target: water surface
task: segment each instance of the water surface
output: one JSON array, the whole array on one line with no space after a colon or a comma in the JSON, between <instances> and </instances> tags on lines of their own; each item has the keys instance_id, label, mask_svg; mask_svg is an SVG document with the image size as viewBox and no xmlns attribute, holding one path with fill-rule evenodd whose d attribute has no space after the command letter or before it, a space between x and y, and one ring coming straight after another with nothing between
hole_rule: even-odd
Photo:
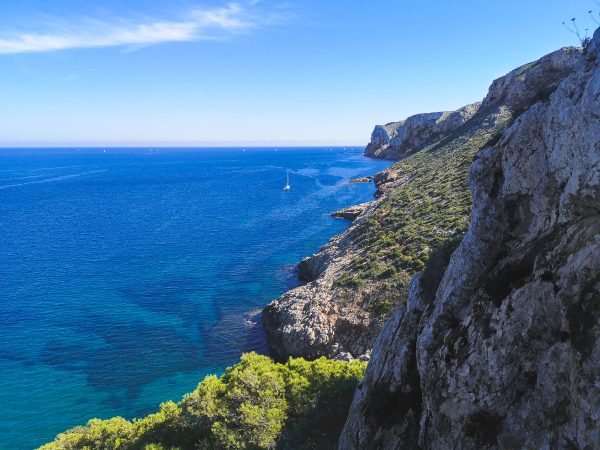
<instances>
[{"instance_id":1,"label":"water surface","mask_svg":"<svg viewBox=\"0 0 600 450\"><path fill-rule=\"evenodd\" d=\"M373 185L348 183L349 178L371 174L390 164L362 157L360 149L188 149L184 150L112 149L85 149L80 151L60 149L0 149L0 404L0 449L28 449L52 439L56 433L95 417L105 418L117 415L132 418L153 411L161 401L176 399L193 388L208 373L222 371L246 351L268 351L261 327L251 320L252 314L296 283L292 267L300 258L317 250L329 238L349 225L328 215L332 210L372 199ZM282 190L289 169L292 190Z\"/></svg>"}]
</instances>

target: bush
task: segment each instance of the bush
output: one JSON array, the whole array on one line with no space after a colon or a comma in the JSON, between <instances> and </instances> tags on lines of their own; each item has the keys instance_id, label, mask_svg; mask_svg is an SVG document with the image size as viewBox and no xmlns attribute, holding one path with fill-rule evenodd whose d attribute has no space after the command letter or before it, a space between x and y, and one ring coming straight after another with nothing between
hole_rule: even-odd
<instances>
[{"instance_id":1,"label":"bush","mask_svg":"<svg viewBox=\"0 0 600 450\"><path fill-rule=\"evenodd\" d=\"M333 448L343 425L356 386L362 378L366 364L358 361L349 363L321 358L310 362L300 358L290 360L284 364L275 363L266 356L250 353L242 356L238 364L226 370L222 377L207 376L192 393L186 395L180 403L168 402L161 405L159 411L143 418L129 421L119 417L107 420L92 419L84 426L79 426L57 436L55 441L42 447L43 450L99 449L144 449L149 450L198 449L316 449Z\"/></svg>"}]
</instances>

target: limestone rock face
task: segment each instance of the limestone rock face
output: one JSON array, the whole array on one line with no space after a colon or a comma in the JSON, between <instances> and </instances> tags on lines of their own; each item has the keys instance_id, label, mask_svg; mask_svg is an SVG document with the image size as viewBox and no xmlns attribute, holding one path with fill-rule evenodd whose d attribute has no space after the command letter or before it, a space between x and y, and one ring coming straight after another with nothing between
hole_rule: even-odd
<instances>
[{"instance_id":1,"label":"limestone rock face","mask_svg":"<svg viewBox=\"0 0 600 450\"><path fill-rule=\"evenodd\" d=\"M355 205L335 211L330 214L334 217L348 220L353 221L367 210L371 203L372 202L364 203L357 205Z\"/></svg>"},{"instance_id":2,"label":"limestone rock face","mask_svg":"<svg viewBox=\"0 0 600 450\"><path fill-rule=\"evenodd\" d=\"M333 238L315 254L304 258L300 261L298 275L299 279L306 282L312 282L320 278L326 279L325 281L330 281L338 270L338 265L349 258L348 252L348 248L354 237L358 234L355 227L351 227L345 232ZM335 211L331 214L335 217L355 221L377 204L374 202L368 202ZM285 294L282 298L297 291L305 290L310 288L301 286ZM323 288L324 292L328 289Z\"/></svg>"},{"instance_id":3,"label":"limestone rock face","mask_svg":"<svg viewBox=\"0 0 600 450\"><path fill-rule=\"evenodd\" d=\"M600 33L596 32L592 45L584 58L578 49L562 49L527 67L526 74L520 69L493 83L482 109L497 101L524 111L504 133L497 143L479 152L470 170L469 183L474 201L468 233L452 257L433 299L423 298L421 289L429 281L414 279L406 306L397 311L379 336L364 380L358 389L339 443L339 449L446 448L600 448L600 66L598 60ZM544 84L550 89L533 94L532 87Z\"/></svg>"},{"instance_id":4,"label":"limestone rock face","mask_svg":"<svg viewBox=\"0 0 600 450\"><path fill-rule=\"evenodd\" d=\"M534 62L522 66L512 71L506 75L494 81L490 87L486 97L480 107L484 109L494 104L502 104L514 111L528 107L534 100L545 100L556 88L558 83L564 78L564 74L572 71L574 62L580 58L582 50L572 47L558 50L545 56Z\"/></svg>"},{"instance_id":5,"label":"limestone rock face","mask_svg":"<svg viewBox=\"0 0 600 450\"><path fill-rule=\"evenodd\" d=\"M395 166L375 176L378 199L368 204L366 210L357 216L348 230L335 237L316 254L300 262L300 276L307 284L291 290L265 307L262 317L264 326L275 354L282 357L293 356L315 357L322 356L336 357L342 353L350 353L352 357L366 359L389 313L377 311L390 311L394 305L402 306L407 298L396 289L374 279L363 280L361 286L355 287L341 286L338 281L351 278L354 274L357 260L363 264L371 255L372 250L364 236L372 227L387 226L385 220L380 225L376 218L381 211L388 211L392 203L388 201L430 170L417 162L411 167L416 167L418 173L407 173ZM473 146L477 150L487 145L487 140L497 135L513 121L515 112L501 103L485 98L486 108L480 109L468 122L442 141L424 150L430 154L442 155L449 164L453 163L452 155L465 146ZM556 85L582 64L581 52L570 49L564 49L558 53L570 55L558 71L551 65L545 76L536 72L535 81L525 81L531 90L524 91L523 101L516 102L521 109L528 99L534 103L538 97L548 97L540 94L550 85ZM450 233L442 224L433 224L439 233ZM526 77L529 69L525 66L522 75Z\"/></svg>"},{"instance_id":6,"label":"limestone rock face","mask_svg":"<svg viewBox=\"0 0 600 450\"><path fill-rule=\"evenodd\" d=\"M365 155L378 158L395 160L400 159L409 151L418 150L432 144L456 130L472 117L473 117L479 108L480 103L474 103L452 112L438 112L414 115L403 121L389 123L383 126L377 125L372 133L370 142L365 149Z\"/></svg>"},{"instance_id":7,"label":"limestone rock face","mask_svg":"<svg viewBox=\"0 0 600 450\"><path fill-rule=\"evenodd\" d=\"M346 358L348 354L353 357L367 359L374 341L382 326L381 321L373 320L370 313L362 308L360 303L342 298L340 292L334 288L334 281L346 263L353 258L352 243L357 236L359 228L366 218L365 214L361 214L347 231L335 237L316 254L302 260L300 264L300 275L308 284L295 288L269 304L263 309L262 320L274 353L283 358L290 356L300 356L311 358L322 356Z\"/></svg>"}]
</instances>

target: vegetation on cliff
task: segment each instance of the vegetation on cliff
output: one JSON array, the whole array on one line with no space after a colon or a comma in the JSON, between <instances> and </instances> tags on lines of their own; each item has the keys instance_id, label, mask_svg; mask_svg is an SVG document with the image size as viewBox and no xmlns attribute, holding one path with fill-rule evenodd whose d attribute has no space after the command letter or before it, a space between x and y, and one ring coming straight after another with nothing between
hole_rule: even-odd
<instances>
[{"instance_id":1,"label":"vegetation on cliff","mask_svg":"<svg viewBox=\"0 0 600 450\"><path fill-rule=\"evenodd\" d=\"M582 51L576 48L564 48L518 68L495 80L474 115L444 136L435 133L435 138L422 146L403 148L400 161L387 170L375 176L379 199L369 205L365 212L359 215L347 231L334 238L303 265L314 269L308 284L298 287L270 303L263 311L263 321L270 340L278 355L347 357L348 352L354 358L369 359L375 340L395 308L405 305L409 283L415 274L425 271L419 284L429 298L433 297L452 253L460 242L469 225L472 204L467 175L475 156L484 149L492 147L501 139L506 130L534 104L548 102L551 93L581 63ZM375 139L372 144L385 146L387 142ZM423 136L432 136L421 129Z\"/></svg>"},{"instance_id":2,"label":"vegetation on cliff","mask_svg":"<svg viewBox=\"0 0 600 450\"><path fill-rule=\"evenodd\" d=\"M597 381L600 370L600 193L599 165L600 107L600 31L596 32L585 54L581 49L562 49L520 69L492 85L489 98L507 103L518 118L499 137L477 154L468 175L474 203L468 233L453 254L437 291L423 292L416 280L411 286L407 307L396 311L380 335L338 445L343 449L408 448L598 448L600 399ZM441 266L447 258L444 251L436 255Z\"/></svg>"},{"instance_id":3,"label":"vegetation on cliff","mask_svg":"<svg viewBox=\"0 0 600 450\"><path fill-rule=\"evenodd\" d=\"M387 177L394 179L381 202L370 214L367 220L359 225L353 245L360 248L359 256L353 259L333 285L350 294L358 291L364 292L363 299L365 309L382 318L387 318L395 306L404 301L408 284L413 275L424 270L431 255L442 250L450 254L459 243L468 226L471 207L471 198L467 182L467 173L476 152L494 140L512 118L510 112L497 116L493 127L482 126L483 114L473 119L451 135L431 146L416 152L392 166L387 172Z\"/></svg>"},{"instance_id":4,"label":"vegetation on cliff","mask_svg":"<svg viewBox=\"0 0 600 450\"><path fill-rule=\"evenodd\" d=\"M356 386L363 375L366 364L356 361L350 363L322 358L310 362L300 358L290 360L284 364L275 363L266 356L250 353L242 356L238 364L227 369L220 378L212 375L205 378L192 393L186 395L180 403L168 402L162 404L158 412L132 422L119 417L106 420L92 419L84 426L79 426L57 436L55 441L42 447L43 450L98 449L145 449L149 450L170 449L322 449L333 448L343 425Z\"/></svg>"}]
</instances>

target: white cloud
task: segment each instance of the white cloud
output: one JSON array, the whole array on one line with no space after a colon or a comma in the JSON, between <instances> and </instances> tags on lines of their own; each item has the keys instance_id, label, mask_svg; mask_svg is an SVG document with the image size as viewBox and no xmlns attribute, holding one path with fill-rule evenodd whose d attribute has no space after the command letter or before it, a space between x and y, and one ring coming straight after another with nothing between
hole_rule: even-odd
<instances>
[{"instance_id":1,"label":"white cloud","mask_svg":"<svg viewBox=\"0 0 600 450\"><path fill-rule=\"evenodd\" d=\"M282 17L264 12L258 14L253 9L257 2L252 0L247 4L231 3L221 7L209 9L196 8L190 11L180 21L162 21L158 20L138 21L121 21L117 24L84 18L79 20L79 25L64 26L53 26L51 31L41 32L18 32L7 35L0 34L0 54L11 54L31 52L45 52L69 49L120 46L144 46L170 42L223 39L273 22Z\"/></svg>"}]
</instances>

